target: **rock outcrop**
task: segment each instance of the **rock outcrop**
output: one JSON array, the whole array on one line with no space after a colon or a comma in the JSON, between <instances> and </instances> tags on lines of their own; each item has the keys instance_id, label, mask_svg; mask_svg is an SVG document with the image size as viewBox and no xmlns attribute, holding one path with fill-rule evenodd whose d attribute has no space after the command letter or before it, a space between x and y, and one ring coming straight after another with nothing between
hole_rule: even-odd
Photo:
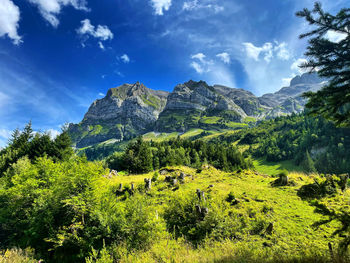
<instances>
[{"instance_id":1,"label":"rock outcrop","mask_svg":"<svg viewBox=\"0 0 350 263\"><path fill-rule=\"evenodd\" d=\"M144 132L154 125L159 115L163 110L166 104L168 92L151 90L138 82L132 85L130 84L125 84L116 88L112 88L108 91L106 96L93 102L88 111L85 115L81 123L76 125L70 125L69 130L71 135L76 144L79 148L111 139L121 140L128 139Z\"/></svg>"},{"instance_id":2,"label":"rock outcrop","mask_svg":"<svg viewBox=\"0 0 350 263\"><path fill-rule=\"evenodd\" d=\"M80 124L70 124L69 132L78 149L84 147L113 139L113 142L126 140L149 131L170 132L184 132L191 128L215 129L244 127L249 122L295 113L301 113L307 100L301 96L304 92L319 90L325 83L315 73L311 74L303 74L292 79L289 87L285 87L276 92L257 97L251 92L241 89L235 89L220 85L209 86L205 81L196 82L191 80L183 84L177 85L171 93L149 89L138 82L134 84L126 84L109 90L104 98L94 101Z\"/></svg>"}]
</instances>

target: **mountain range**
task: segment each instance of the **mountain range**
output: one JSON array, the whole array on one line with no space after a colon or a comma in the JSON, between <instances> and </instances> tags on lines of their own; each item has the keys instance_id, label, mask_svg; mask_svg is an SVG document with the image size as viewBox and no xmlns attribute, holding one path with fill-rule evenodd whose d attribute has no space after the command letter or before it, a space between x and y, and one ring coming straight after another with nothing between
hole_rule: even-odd
<instances>
[{"instance_id":1,"label":"mountain range","mask_svg":"<svg viewBox=\"0 0 350 263\"><path fill-rule=\"evenodd\" d=\"M94 101L89 108L82 121L78 124L70 124L68 130L76 147L81 148L89 146L109 140L120 142L151 131L156 132L185 132L193 128L199 128L207 130L218 129L234 129L246 127L264 119L302 112L306 101L301 95L308 91L316 91L324 85L324 80L318 77L316 73L306 73L292 79L289 86L285 87L274 93L269 93L259 97L246 90L217 85L210 86L204 81L190 81L177 85L171 93L163 91L149 89L139 82L132 84L124 84L116 88L109 89L105 97Z\"/></svg>"}]
</instances>

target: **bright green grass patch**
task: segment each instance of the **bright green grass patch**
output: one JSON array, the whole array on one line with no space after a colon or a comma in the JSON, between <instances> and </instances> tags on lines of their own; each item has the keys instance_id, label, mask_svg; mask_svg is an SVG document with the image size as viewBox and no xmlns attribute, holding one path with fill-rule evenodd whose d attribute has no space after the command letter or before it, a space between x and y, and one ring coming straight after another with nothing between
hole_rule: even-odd
<instances>
[{"instance_id":1,"label":"bright green grass patch","mask_svg":"<svg viewBox=\"0 0 350 263\"><path fill-rule=\"evenodd\" d=\"M231 122L227 122L229 123L225 123L226 126L232 128L237 128L235 129L240 128L245 128L249 126L245 123Z\"/></svg>"},{"instance_id":2,"label":"bright green grass patch","mask_svg":"<svg viewBox=\"0 0 350 263\"><path fill-rule=\"evenodd\" d=\"M209 117L203 117L200 119L200 123L207 124L211 124L211 125L215 124L219 124L217 123L223 118L216 116L213 116Z\"/></svg>"},{"instance_id":3,"label":"bright green grass patch","mask_svg":"<svg viewBox=\"0 0 350 263\"><path fill-rule=\"evenodd\" d=\"M162 141L168 140L176 138L179 134L178 132L166 133L162 133L150 132L143 135L143 139L146 141L150 141L150 140L159 142Z\"/></svg>"},{"instance_id":4,"label":"bright green grass patch","mask_svg":"<svg viewBox=\"0 0 350 263\"><path fill-rule=\"evenodd\" d=\"M273 162L268 162L261 158L260 159L254 160L253 163L256 170L262 173L270 175L275 175L279 174L282 170L286 170L290 172L303 172L303 170L300 166L296 166L293 162L292 160L282 161L277 163Z\"/></svg>"},{"instance_id":5,"label":"bright green grass patch","mask_svg":"<svg viewBox=\"0 0 350 263\"><path fill-rule=\"evenodd\" d=\"M180 136L183 139L188 139L192 137L196 136L200 134L205 130L202 129L190 129L190 130L186 132Z\"/></svg>"},{"instance_id":6,"label":"bright green grass patch","mask_svg":"<svg viewBox=\"0 0 350 263\"><path fill-rule=\"evenodd\" d=\"M144 103L156 109L159 108L160 104L160 100L156 97L151 95L147 96L145 95L141 95L141 97Z\"/></svg>"},{"instance_id":7,"label":"bright green grass patch","mask_svg":"<svg viewBox=\"0 0 350 263\"><path fill-rule=\"evenodd\" d=\"M249 117L249 116L245 118L244 119L244 123L254 123L258 120L257 119L253 117Z\"/></svg>"}]
</instances>

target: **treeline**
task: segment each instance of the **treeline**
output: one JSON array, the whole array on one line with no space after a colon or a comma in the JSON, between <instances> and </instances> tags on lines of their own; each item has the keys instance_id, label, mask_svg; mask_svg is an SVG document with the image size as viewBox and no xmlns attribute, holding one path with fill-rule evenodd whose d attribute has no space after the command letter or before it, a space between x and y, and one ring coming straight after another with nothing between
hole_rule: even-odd
<instances>
[{"instance_id":1,"label":"treeline","mask_svg":"<svg viewBox=\"0 0 350 263\"><path fill-rule=\"evenodd\" d=\"M29 122L22 131L17 129L13 132L7 146L0 151L0 177L9 169L11 165L17 162L21 158L26 156L29 160L34 161L39 157L47 156L55 161L65 160L74 154L74 153L71 147L71 140L65 129L63 127L62 133L54 139L51 138L49 133L40 133L38 132L34 133L32 127L31 122Z\"/></svg>"},{"instance_id":2,"label":"treeline","mask_svg":"<svg viewBox=\"0 0 350 263\"><path fill-rule=\"evenodd\" d=\"M222 136L218 139L221 141L231 142L239 140L239 144L243 145L246 144L250 145L249 149L247 153L251 154L255 157L266 157L266 160L276 162L286 160L294 160L295 164L303 166L306 170L311 172L316 171L323 173L350 173L350 128L337 128L332 122L328 121L321 117L311 117L304 114L300 115L294 115L283 117L261 122L257 127L249 129L243 130L233 135L227 136Z\"/></svg>"},{"instance_id":3,"label":"treeline","mask_svg":"<svg viewBox=\"0 0 350 263\"><path fill-rule=\"evenodd\" d=\"M107 158L107 163L110 168L120 170L126 170L132 173L146 173L167 166L182 165L194 167L198 169L201 168L202 164L209 164L218 169L226 171L234 171L238 169L245 169L253 167L252 162L249 158L245 159L239 151L234 147L219 143L209 143L199 140L195 141L185 140L178 138L173 140L161 142L145 141L140 136L135 142L131 142L127 147L124 153L116 153Z\"/></svg>"}]
</instances>

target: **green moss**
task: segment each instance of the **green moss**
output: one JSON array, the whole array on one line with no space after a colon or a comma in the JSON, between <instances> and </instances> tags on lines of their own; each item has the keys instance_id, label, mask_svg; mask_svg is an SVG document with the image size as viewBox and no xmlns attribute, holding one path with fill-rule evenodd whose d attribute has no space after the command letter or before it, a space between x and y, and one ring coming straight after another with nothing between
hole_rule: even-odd
<instances>
[{"instance_id":1,"label":"green moss","mask_svg":"<svg viewBox=\"0 0 350 263\"><path fill-rule=\"evenodd\" d=\"M214 116L210 117L206 117L206 116L200 119L200 123L207 124L218 124L221 119L222 121L222 118L220 117Z\"/></svg>"},{"instance_id":2,"label":"green moss","mask_svg":"<svg viewBox=\"0 0 350 263\"><path fill-rule=\"evenodd\" d=\"M160 107L160 103L161 103L160 99L159 99L156 97L151 95L147 95L143 94L142 96L141 94L141 98L145 104L152 107L156 109Z\"/></svg>"},{"instance_id":3,"label":"green moss","mask_svg":"<svg viewBox=\"0 0 350 263\"><path fill-rule=\"evenodd\" d=\"M249 117L249 116L245 118L244 119L244 123L254 123L258 120L257 119L253 117Z\"/></svg>"}]
</instances>

